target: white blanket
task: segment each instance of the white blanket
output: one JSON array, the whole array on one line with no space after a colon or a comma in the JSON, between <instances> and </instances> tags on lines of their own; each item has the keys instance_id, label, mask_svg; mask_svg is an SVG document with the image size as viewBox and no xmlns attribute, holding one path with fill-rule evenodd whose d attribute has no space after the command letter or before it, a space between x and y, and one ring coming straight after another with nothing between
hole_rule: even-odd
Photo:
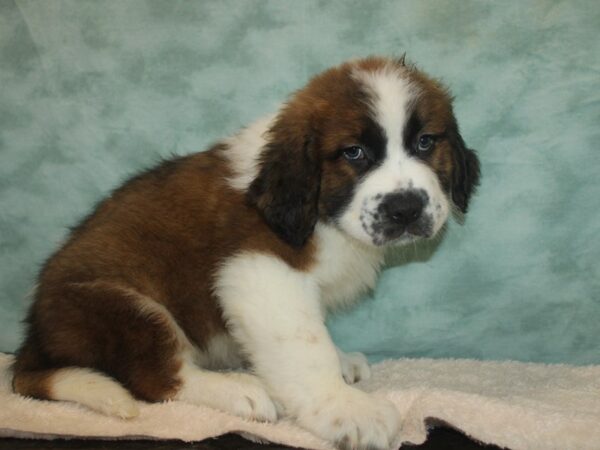
<instances>
[{"instance_id":1,"label":"white blanket","mask_svg":"<svg viewBox=\"0 0 600 450\"><path fill-rule=\"evenodd\" d=\"M401 417L402 441L418 444L426 441L427 424L441 422L460 430L476 440L516 450L600 450L600 366L575 367L571 366L461 360L402 359L386 361L373 366L373 377L359 385L363 390L383 392L398 407ZM107 417L70 403L40 401L24 398L12 393L9 367L13 356L0 354L0 436L49 438L74 437L121 439L150 438L195 441L231 432L245 433L277 443L313 449L331 449L330 445L285 420L272 424L251 422L207 408L176 402L157 404L140 404L141 416L129 421Z\"/></svg>"}]
</instances>

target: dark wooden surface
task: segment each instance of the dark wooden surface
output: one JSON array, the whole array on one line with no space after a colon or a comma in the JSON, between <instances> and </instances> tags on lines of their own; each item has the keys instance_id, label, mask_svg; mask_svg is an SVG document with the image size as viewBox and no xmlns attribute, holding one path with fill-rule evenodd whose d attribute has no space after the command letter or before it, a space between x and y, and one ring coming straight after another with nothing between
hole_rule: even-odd
<instances>
[{"instance_id":1,"label":"dark wooden surface","mask_svg":"<svg viewBox=\"0 0 600 450\"><path fill-rule=\"evenodd\" d=\"M46 449L59 450L222 450L226 449L249 450L288 450L292 448L274 444L260 445L244 439L236 435L230 434L218 438L194 443L186 443L178 441L117 441L95 440L54 440L0 439L0 450L42 450ZM451 429L442 427L433 429L430 433L426 443L416 446L403 446L401 450L501 450L495 446L483 446L471 440L462 434Z\"/></svg>"}]
</instances>

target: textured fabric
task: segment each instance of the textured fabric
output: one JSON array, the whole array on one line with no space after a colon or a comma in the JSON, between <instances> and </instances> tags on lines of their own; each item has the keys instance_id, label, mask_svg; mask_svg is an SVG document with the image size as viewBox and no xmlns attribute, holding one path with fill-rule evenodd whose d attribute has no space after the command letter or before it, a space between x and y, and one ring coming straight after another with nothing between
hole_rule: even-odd
<instances>
[{"instance_id":1,"label":"textured fabric","mask_svg":"<svg viewBox=\"0 0 600 450\"><path fill-rule=\"evenodd\" d=\"M465 140L482 158L483 180L464 226L452 223L439 244L411 247L395 255L370 299L348 315L341 315L330 322L334 337L343 348L367 352L371 360L402 356L498 358L546 362L599 363L598 326L600 319L600 203L600 153L597 146L600 141L600 4L597 0L473 1L448 2L441 0L389 1L274 1L251 0L229 1L25 1L1 0L0 15L0 350L14 350L20 339L20 325L39 266L93 204L130 175L166 156L196 151L276 108L289 92L302 86L310 76L347 58L371 54L400 55L406 51L408 59L449 85L456 97L455 108Z\"/></svg>"},{"instance_id":2,"label":"textured fabric","mask_svg":"<svg viewBox=\"0 0 600 450\"><path fill-rule=\"evenodd\" d=\"M384 361L374 366L372 379L360 383L361 388L386 396L399 408L401 421L401 441L419 444L427 439L426 425L441 422L459 430L478 441L516 450L597 450L600 436L600 366L581 367L509 362L487 362L468 360L417 360L404 359ZM60 437L151 438L195 441L231 432L239 432L278 443L310 449L329 449L328 444L284 420L276 424L251 422L206 408L175 402L159 404L140 404L140 417L127 421L106 417L70 403L39 401L23 398L11 392L8 365L12 357L0 353L0 436L53 438Z\"/></svg>"}]
</instances>

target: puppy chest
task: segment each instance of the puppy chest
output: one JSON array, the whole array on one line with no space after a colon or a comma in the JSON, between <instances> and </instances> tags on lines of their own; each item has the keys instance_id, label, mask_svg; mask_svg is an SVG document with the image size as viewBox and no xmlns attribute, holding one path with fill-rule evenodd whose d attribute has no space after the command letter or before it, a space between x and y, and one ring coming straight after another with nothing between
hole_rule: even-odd
<instances>
[{"instance_id":1,"label":"puppy chest","mask_svg":"<svg viewBox=\"0 0 600 450\"><path fill-rule=\"evenodd\" d=\"M376 280L384 258L383 251L377 248L364 246L360 244L349 240L334 229L317 227L318 244L317 263L312 272L320 288L321 296L321 302L325 309L330 309L350 304L375 285Z\"/></svg>"}]
</instances>

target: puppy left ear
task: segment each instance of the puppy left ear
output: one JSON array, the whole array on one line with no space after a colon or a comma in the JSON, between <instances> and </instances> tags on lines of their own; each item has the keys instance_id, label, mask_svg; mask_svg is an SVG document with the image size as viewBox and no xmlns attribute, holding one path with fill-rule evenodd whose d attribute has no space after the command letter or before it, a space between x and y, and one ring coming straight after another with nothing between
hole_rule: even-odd
<instances>
[{"instance_id":1,"label":"puppy left ear","mask_svg":"<svg viewBox=\"0 0 600 450\"><path fill-rule=\"evenodd\" d=\"M320 164L315 153L314 144L308 133L294 133L294 128L286 127L285 121L280 119L270 131L270 138L263 150L260 163L260 171L249 187L247 195L249 202L257 208L269 226L282 240L297 248L303 246L313 232L318 216L318 198L320 186Z\"/></svg>"},{"instance_id":2,"label":"puppy left ear","mask_svg":"<svg viewBox=\"0 0 600 450\"><path fill-rule=\"evenodd\" d=\"M450 133L450 139L454 154L454 169L451 189L452 199L454 203L462 213L466 213L468 209L469 201L479 183L480 177L480 163L475 151L467 148L459 132L457 125Z\"/></svg>"}]
</instances>

